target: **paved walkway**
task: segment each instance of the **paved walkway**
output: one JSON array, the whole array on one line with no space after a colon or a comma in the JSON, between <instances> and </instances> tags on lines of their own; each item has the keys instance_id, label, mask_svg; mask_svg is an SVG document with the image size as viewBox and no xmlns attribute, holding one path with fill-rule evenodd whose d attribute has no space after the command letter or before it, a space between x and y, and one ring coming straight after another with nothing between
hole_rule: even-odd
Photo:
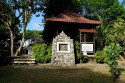
<instances>
[{"instance_id":1,"label":"paved walkway","mask_svg":"<svg viewBox=\"0 0 125 83\"><path fill-rule=\"evenodd\" d=\"M88 63L87 64L85 63L83 64L78 64L70 66L57 66L49 64L39 64L30 66L26 65L20 65L14 66L14 68L18 68L31 69L63 69L67 68L65 69L70 68L108 68L108 65L104 64ZM118 67L124 69L125 69L125 65L124 67Z\"/></svg>"}]
</instances>

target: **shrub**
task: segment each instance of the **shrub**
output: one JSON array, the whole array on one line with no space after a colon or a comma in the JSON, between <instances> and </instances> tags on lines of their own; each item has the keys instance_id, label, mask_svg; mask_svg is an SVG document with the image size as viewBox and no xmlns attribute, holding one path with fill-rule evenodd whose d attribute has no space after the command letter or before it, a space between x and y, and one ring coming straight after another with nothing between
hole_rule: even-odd
<instances>
[{"instance_id":1,"label":"shrub","mask_svg":"<svg viewBox=\"0 0 125 83\"><path fill-rule=\"evenodd\" d=\"M105 47L104 50L106 53L107 64L109 65L111 74L112 74L113 80L117 79L118 77L119 79L120 73L120 72L118 68L118 62L117 61L119 53L121 53L121 46L119 44L111 43L110 45Z\"/></svg>"},{"instance_id":2,"label":"shrub","mask_svg":"<svg viewBox=\"0 0 125 83\"><path fill-rule=\"evenodd\" d=\"M52 45L51 45L47 47L47 55L45 60L49 62L51 61L52 51Z\"/></svg>"},{"instance_id":3,"label":"shrub","mask_svg":"<svg viewBox=\"0 0 125 83\"><path fill-rule=\"evenodd\" d=\"M35 44L32 49L33 55L35 58L37 62L44 63L52 61L51 60L51 46L48 46L45 44L40 45L42 44Z\"/></svg>"},{"instance_id":4,"label":"shrub","mask_svg":"<svg viewBox=\"0 0 125 83\"><path fill-rule=\"evenodd\" d=\"M79 62L84 63L88 61L87 57L82 54L81 55L81 61Z\"/></svg>"},{"instance_id":5,"label":"shrub","mask_svg":"<svg viewBox=\"0 0 125 83\"><path fill-rule=\"evenodd\" d=\"M95 53L96 57L95 58L97 63L102 63L106 62L105 56L106 58L106 52L103 50L100 51L98 51Z\"/></svg>"},{"instance_id":6,"label":"shrub","mask_svg":"<svg viewBox=\"0 0 125 83\"><path fill-rule=\"evenodd\" d=\"M76 63L82 62L86 62L87 60L87 59L82 53L81 56L81 62L80 59L80 42L79 41L75 41L74 44L75 56Z\"/></svg>"},{"instance_id":7,"label":"shrub","mask_svg":"<svg viewBox=\"0 0 125 83\"><path fill-rule=\"evenodd\" d=\"M80 62L80 45L79 41L75 41L74 43L74 47L75 57L76 63Z\"/></svg>"}]
</instances>

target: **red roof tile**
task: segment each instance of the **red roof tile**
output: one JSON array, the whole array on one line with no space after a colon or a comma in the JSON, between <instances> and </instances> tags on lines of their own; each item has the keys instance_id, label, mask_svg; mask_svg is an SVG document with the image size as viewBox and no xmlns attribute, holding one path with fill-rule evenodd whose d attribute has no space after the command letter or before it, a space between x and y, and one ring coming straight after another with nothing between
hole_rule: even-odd
<instances>
[{"instance_id":1,"label":"red roof tile","mask_svg":"<svg viewBox=\"0 0 125 83\"><path fill-rule=\"evenodd\" d=\"M92 24L100 24L103 22L101 21L96 21L88 19L77 14L68 10L67 10L64 12L59 14L58 16L50 18L46 18L46 22L49 21L63 22L68 22L75 23L79 23Z\"/></svg>"}]
</instances>

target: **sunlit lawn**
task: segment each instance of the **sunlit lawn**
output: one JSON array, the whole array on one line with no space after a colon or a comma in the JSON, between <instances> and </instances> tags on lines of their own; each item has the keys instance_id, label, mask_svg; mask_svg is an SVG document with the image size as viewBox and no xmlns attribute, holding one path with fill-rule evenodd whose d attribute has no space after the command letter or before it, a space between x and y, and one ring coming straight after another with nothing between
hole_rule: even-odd
<instances>
[{"instance_id":1,"label":"sunlit lawn","mask_svg":"<svg viewBox=\"0 0 125 83\"><path fill-rule=\"evenodd\" d=\"M125 70L123 70L119 80L116 81L118 82L113 82L110 74L108 71L109 71L109 69L97 68L87 69L83 68L77 69L18 69L14 68L11 66L3 66L5 67L0 67L0 83L125 83Z\"/></svg>"}]
</instances>

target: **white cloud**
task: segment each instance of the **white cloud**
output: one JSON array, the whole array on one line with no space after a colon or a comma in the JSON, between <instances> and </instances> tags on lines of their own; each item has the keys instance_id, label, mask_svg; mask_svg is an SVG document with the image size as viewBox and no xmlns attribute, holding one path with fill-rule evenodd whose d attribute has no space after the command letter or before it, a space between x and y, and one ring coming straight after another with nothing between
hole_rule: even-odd
<instances>
[{"instance_id":1,"label":"white cloud","mask_svg":"<svg viewBox=\"0 0 125 83\"><path fill-rule=\"evenodd\" d=\"M39 23L33 23L33 27L37 30L41 30L42 26L41 27Z\"/></svg>"}]
</instances>

